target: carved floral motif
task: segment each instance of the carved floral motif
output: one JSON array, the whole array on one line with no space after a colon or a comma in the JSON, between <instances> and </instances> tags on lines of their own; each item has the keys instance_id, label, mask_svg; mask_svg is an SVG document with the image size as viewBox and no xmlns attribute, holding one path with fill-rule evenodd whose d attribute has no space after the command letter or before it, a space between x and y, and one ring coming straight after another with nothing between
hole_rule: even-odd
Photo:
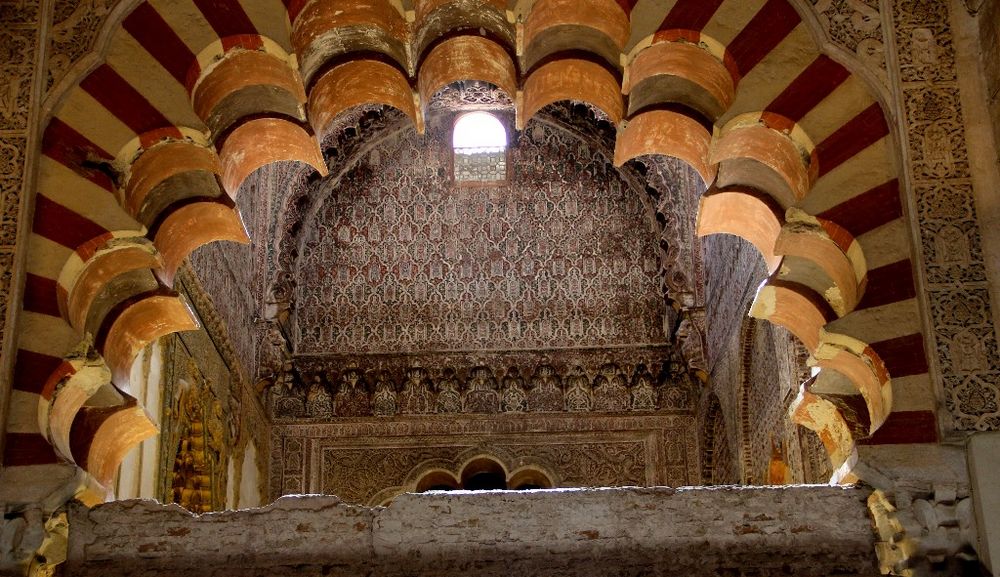
<instances>
[{"instance_id":1,"label":"carved floral motif","mask_svg":"<svg viewBox=\"0 0 1000 577\"><path fill-rule=\"evenodd\" d=\"M924 258L923 266L934 331L938 366L941 370L945 405L951 417L945 428L957 432L1000 429L1000 360L992 318L979 224L973 200L969 156L958 88L955 55L947 3L924 0L896 0L892 5L906 119L911 173L917 200L917 215Z\"/></svg>"},{"instance_id":2,"label":"carved floral motif","mask_svg":"<svg viewBox=\"0 0 1000 577\"><path fill-rule=\"evenodd\" d=\"M401 417L393 420L357 419L329 425L313 424L280 425L272 431L274 451L271 483L273 495L313 492L333 493L352 503L379 504L405 490L426 470L460 470L462 464L477 455L488 454L499 458L510 473L523 465L533 465L550 473L557 486L662 485L683 486L697 475L692 416L660 415L621 417L598 416L580 421L571 416L511 414L486 419L473 415L451 416L447 418Z\"/></svg>"},{"instance_id":3,"label":"carved floral motif","mask_svg":"<svg viewBox=\"0 0 1000 577\"><path fill-rule=\"evenodd\" d=\"M46 85L48 90L64 76L68 69L92 48L95 38L111 8L114 4L114 0L56 0L51 31L51 45L48 61Z\"/></svg>"},{"instance_id":4,"label":"carved floral motif","mask_svg":"<svg viewBox=\"0 0 1000 577\"><path fill-rule=\"evenodd\" d=\"M611 362L588 370L577 364L561 370L548 363L522 368L510 365L505 369L479 365L459 371L450 366L433 370L419 366L398 368L388 367L364 372L355 368L346 368L337 379L322 371L304 379L295 376L271 388L269 406L273 418L285 422L303 419L324 421L341 417L357 417L459 413L497 414L504 413L586 411L621 413L664 410L690 412L699 384L684 372L674 373L670 362L654 365L659 374L655 378L643 360L634 365L621 365Z\"/></svg>"},{"instance_id":5,"label":"carved floral motif","mask_svg":"<svg viewBox=\"0 0 1000 577\"><path fill-rule=\"evenodd\" d=\"M421 138L412 132L379 147L380 161L374 166L367 158L333 184L315 218L309 219L298 266L295 315L295 351L304 354L333 350L355 353L384 353L402 351L614 346L665 342L662 328L664 311L652 227L643 211L642 194L619 180L608 158L566 133L539 124L530 126L511 149L511 184L474 187L456 187L448 176L450 125L442 121ZM570 165L565 173L555 157Z\"/></svg>"},{"instance_id":6,"label":"carved floral motif","mask_svg":"<svg viewBox=\"0 0 1000 577\"><path fill-rule=\"evenodd\" d=\"M812 0L821 24L833 42L851 52L855 53L866 66L875 73L884 84L888 83L886 68L884 38L878 0Z\"/></svg>"}]
</instances>

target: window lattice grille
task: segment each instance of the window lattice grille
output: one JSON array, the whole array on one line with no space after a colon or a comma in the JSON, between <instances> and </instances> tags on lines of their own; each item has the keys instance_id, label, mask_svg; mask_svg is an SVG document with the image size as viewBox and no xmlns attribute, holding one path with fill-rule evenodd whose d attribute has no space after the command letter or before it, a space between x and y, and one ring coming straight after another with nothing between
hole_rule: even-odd
<instances>
[{"instance_id":1,"label":"window lattice grille","mask_svg":"<svg viewBox=\"0 0 1000 577\"><path fill-rule=\"evenodd\" d=\"M473 151L465 152L457 147L454 151L454 173L456 182L493 182L506 180L506 150L502 149L498 151Z\"/></svg>"}]
</instances>

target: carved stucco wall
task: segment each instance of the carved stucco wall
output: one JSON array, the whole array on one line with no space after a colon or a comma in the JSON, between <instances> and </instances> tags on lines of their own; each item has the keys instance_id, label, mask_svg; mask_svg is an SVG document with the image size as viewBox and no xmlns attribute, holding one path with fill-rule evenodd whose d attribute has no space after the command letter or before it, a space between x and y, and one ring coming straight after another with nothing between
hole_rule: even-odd
<instances>
[{"instance_id":1,"label":"carved stucco wall","mask_svg":"<svg viewBox=\"0 0 1000 577\"><path fill-rule=\"evenodd\" d=\"M932 336L943 388L944 404L951 421L942 423L946 431L996 430L1000 425L1000 364L980 228L978 224L967 139L959 93L954 44L947 3L922 0L898 0L893 3L892 17L898 64L898 83L892 84L904 108L906 156L920 232L924 286L934 328Z\"/></svg>"},{"instance_id":2,"label":"carved stucco wall","mask_svg":"<svg viewBox=\"0 0 1000 577\"><path fill-rule=\"evenodd\" d=\"M243 460L248 442L252 441L257 451L266 451L269 443L269 422L259 401L247 384L218 313L190 269L184 269L174 285L189 301L202 326L199 330L178 333L164 338L165 377L160 451L161 459L158 495L165 503L177 500L174 486L192 485L193 466L177 463L186 457L178 451L182 441L198 437L198 446L199 469L211 480L206 484L212 497L201 504L204 511L225 509L227 493L240 486ZM262 458L258 463L258 479L267 479L267 460ZM262 480L257 493L267 496ZM194 484L201 485L205 481L199 478ZM229 460L234 463L230 477ZM192 420L200 423L192 428Z\"/></svg>"},{"instance_id":3,"label":"carved stucco wall","mask_svg":"<svg viewBox=\"0 0 1000 577\"><path fill-rule=\"evenodd\" d=\"M634 190L620 179L608 158L567 133L534 121L510 149L510 183L498 185L464 186L451 182L450 115L441 115L422 137L411 131L385 141L337 183L307 228L299 264L295 319L295 351L301 355L330 352L383 354L429 351L629 347L664 343L664 301L656 259L656 237L642 201L644 190Z\"/></svg>"},{"instance_id":4,"label":"carved stucco wall","mask_svg":"<svg viewBox=\"0 0 1000 577\"><path fill-rule=\"evenodd\" d=\"M337 495L350 502L376 504L412 488L419 475L433 468L456 471L473 456L484 454L497 458L509 471L532 464L552 474L555 487L627 485L649 486L656 485L680 486L698 483L698 459L693 417L681 410L663 414L625 415L533 414L496 416L458 415L399 417L391 421L351 419L325 423L276 424L272 429L271 498L286 494L321 492Z\"/></svg>"},{"instance_id":5,"label":"carved stucco wall","mask_svg":"<svg viewBox=\"0 0 1000 577\"><path fill-rule=\"evenodd\" d=\"M840 47L855 55L868 70L883 86L888 84L885 41L879 0L811 0L821 25L832 41Z\"/></svg>"},{"instance_id":6,"label":"carved stucco wall","mask_svg":"<svg viewBox=\"0 0 1000 577\"><path fill-rule=\"evenodd\" d=\"M709 435L703 435L704 450L711 450L711 460L706 456L705 460L712 463L713 478L739 481L740 468L736 460L740 454L738 446L739 398L742 353L740 329L746 315L747 305L753 298L757 287L767 274L755 248L739 238L726 235L719 235L703 239L704 255L703 259L706 272L706 299L707 349L709 361L709 388L704 394L712 396L702 402L702 430L724 430L726 446L708 446Z\"/></svg>"},{"instance_id":7,"label":"carved stucco wall","mask_svg":"<svg viewBox=\"0 0 1000 577\"><path fill-rule=\"evenodd\" d=\"M245 226L251 238L251 243L246 245L228 242L207 244L191 254L190 265L208 295L226 295L226 298L212 298L231 341L235 353L250 380L256 378L260 360L258 346L262 338L261 329L258 322L262 316L265 301L263 291L265 274L267 270L266 248L272 244L268 241L273 236L274 225L271 221L274 203L280 203L283 187L278 185L276 179L286 174L292 167L278 167L262 168L254 178L248 180L240 189L236 202Z\"/></svg>"},{"instance_id":8,"label":"carved stucco wall","mask_svg":"<svg viewBox=\"0 0 1000 577\"><path fill-rule=\"evenodd\" d=\"M741 367L738 392L739 429L738 433L743 482L747 484L764 484L768 482L768 471L772 455L779 456L790 468L793 480L802 482L804 474L797 428L787 417L787 409L797 393L801 375L796 366L796 352L788 332L771 324L747 317L741 327L740 335L741 351Z\"/></svg>"},{"instance_id":9,"label":"carved stucco wall","mask_svg":"<svg viewBox=\"0 0 1000 577\"><path fill-rule=\"evenodd\" d=\"M19 241L19 230L27 227L28 206L22 200L28 197L33 185L33 150L38 137L37 116L40 71L43 65L43 52L39 48L47 20L38 0L0 3L0 296L0 335L3 339L1 349L3 354L2 373L3 384L0 388L0 425L5 425L13 359L15 318L23 282L15 269L23 259L23 241Z\"/></svg>"},{"instance_id":10,"label":"carved stucco wall","mask_svg":"<svg viewBox=\"0 0 1000 577\"><path fill-rule=\"evenodd\" d=\"M509 125L509 107L493 93L462 89L440 94L426 134L391 129L392 116L378 118L365 129L387 125L376 145L359 151L348 142L329 143L333 164L343 166L346 148L359 160L311 191L313 206L306 210L295 278L294 342L296 374L290 383L270 388L269 405L277 422L272 443L271 495L312 491L333 493L354 502L378 502L407 487L413 470L426 463L460 464L464 456L478 452L499 456L506 464L539 463L554 474L556 486L686 484L697 482L697 455L692 414L697 392L664 333L665 309L659 229L642 187L622 178L605 153L551 121L535 121L512 139L509 181L498 185L456 186L451 180L450 125L468 97L478 95L472 105L492 105ZM658 173L665 208L690 182L665 171ZM362 419L395 415L391 424Z\"/></svg>"},{"instance_id":11,"label":"carved stucco wall","mask_svg":"<svg viewBox=\"0 0 1000 577\"><path fill-rule=\"evenodd\" d=\"M978 15L980 36L979 48L981 52L985 75L986 87L986 94L990 111L995 141L1000 143L1000 2L982 2L980 11Z\"/></svg>"}]
</instances>

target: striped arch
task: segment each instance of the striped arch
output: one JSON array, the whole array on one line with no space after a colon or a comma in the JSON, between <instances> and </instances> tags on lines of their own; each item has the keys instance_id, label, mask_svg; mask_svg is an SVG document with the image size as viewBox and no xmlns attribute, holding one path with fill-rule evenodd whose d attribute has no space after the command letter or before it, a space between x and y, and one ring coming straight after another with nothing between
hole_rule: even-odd
<instances>
[{"instance_id":1,"label":"striped arch","mask_svg":"<svg viewBox=\"0 0 1000 577\"><path fill-rule=\"evenodd\" d=\"M126 231L101 236L87 242L69 256L57 279L56 294L60 314L80 334L86 333L91 307L94 302L115 276L137 270L161 268L162 262L155 248L149 240L133 231Z\"/></svg>"},{"instance_id":2,"label":"striped arch","mask_svg":"<svg viewBox=\"0 0 1000 577\"><path fill-rule=\"evenodd\" d=\"M300 125L280 118L256 118L241 125L229 134L219 152L219 156L223 166L222 183L229 195L235 199L242 184L253 172L262 167L277 162L299 162L309 165L322 176L326 176L328 171L316 139Z\"/></svg>"},{"instance_id":3,"label":"striped arch","mask_svg":"<svg viewBox=\"0 0 1000 577\"><path fill-rule=\"evenodd\" d=\"M624 108L617 79L604 67L587 60L569 58L551 61L535 69L524 83L524 94L523 113L518 120L519 130L545 106L563 100L573 100L587 102L597 107L615 124L623 120Z\"/></svg>"},{"instance_id":4,"label":"striped arch","mask_svg":"<svg viewBox=\"0 0 1000 577\"><path fill-rule=\"evenodd\" d=\"M696 229L699 236L706 236L712 234L731 234L740 236L755 246L763 258L769 274L775 274L783 259L775 251L775 244L784 225L784 219L779 208L770 196L755 189L734 187L722 190L712 189L701 198Z\"/></svg>"},{"instance_id":5,"label":"striped arch","mask_svg":"<svg viewBox=\"0 0 1000 577\"><path fill-rule=\"evenodd\" d=\"M622 7L613 0L537 0L524 24L523 59L525 70L531 70L546 59L563 52L582 51L592 53L614 68L621 68L621 56L630 33L628 18Z\"/></svg>"},{"instance_id":6,"label":"striped arch","mask_svg":"<svg viewBox=\"0 0 1000 577\"><path fill-rule=\"evenodd\" d=\"M190 137L186 134L180 139L174 138L146 139L142 136L130 143L117 154L116 163L121 171L118 190L123 207L134 218L148 228L153 227L172 204L194 197L220 197L224 194L217 182L222 173L222 167L216 152L202 134L192 131Z\"/></svg>"},{"instance_id":7,"label":"striped arch","mask_svg":"<svg viewBox=\"0 0 1000 577\"><path fill-rule=\"evenodd\" d=\"M628 122L616 141L614 164L619 166L640 156L653 155L669 156L683 160L698 172L704 182L709 183L714 181L717 173L717 166L709 161L709 152L712 138L711 134L704 126L688 115L668 110L652 110L638 115Z\"/></svg>"},{"instance_id":8,"label":"striped arch","mask_svg":"<svg viewBox=\"0 0 1000 577\"><path fill-rule=\"evenodd\" d=\"M863 250L850 233L832 221L811 216L797 209L791 208L786 212L786 224L774 242L775 252L784 256L810 260L822 270L831 281L818 287L812 286L814 291L822 295L839 317L843 317L854 309L862 297L867 280L867 265ZM785 272L785 278L795 278L794 271ZM785 263L790 269L794 267L788 259Z\"/></svg>"},{"instance_id":9,"label":"striped arch","mask_svg":"<svg viewBox=\"0 0 1000 577\"><path fill-rule=\"evenodd\" d=\"M414 94L405 75L396 67L377 60L353 60L329 69L316 79L309 96L309 110L311 122L320 142L324 141L328 133L328 128L335 118L352 108L365 105L380 104L391 106L404 112L411 120L419 133L423 133L423 117L416 107Z\"/></svg>"},{"instance_id":10,"label":"striped arch","mask_svg":"<svg viewBox=\"0 0 1000 577\"><path fill-rule=\"evenodd\" d=\"M795 205L809 193L815 177L815 170L811 155L813 147L807 136L800 130L777 127L788 123L783 122L765 123L755 113L736 117L724 126L711 151L710 160L719 167L718 187L747 186L766 191L784 207Z\"/></svg>"},{"instance_id":11,"label":"striped arch","mask_svg":"<svg viewBox=\"0 0 1000 577\"><path fill-rule=\"evenodd\" d=\"M656 4L653 18L632 18L635 2L587 0L579 14L567 13L569 2L539 0L533 11L506 0L419 0L409 15L388 0L193 1L183 11L167 0L145 0L109 27L108 41L98 64L66 92L52 96L55 107L42 138L35 209L27 250L23 306L4 463L7 468L77 462L98 484L106 482L124 451L150 431L128 395L127 374L136 350L164 333L195 328L189 309L170 287L174 270L197 246L217 240L246 241L233 201L243 182L258 168L277 162L305 162L321 175L327 171L316 134L325 138L333 120L353 106L384 103L399 108L422 126L413 88L426 93L483 67L435 64L452 46L493 43L509 58L487 78L513 95L520 89L519 129L547 104L561 100L588 101L621 127L616 164L645 155L671 155L689 161L716 191L702 199L700 234L731 233L753 241L774 273L758 294L760 315L793 326L823 371L844 376L853 388L846 391L835 378L805 384L791 417L820 433L836 467L849 461L855 442L935 441L935 431L908 432L899 424L916 415L933 418L933 405L896 166L895 147L883 109L867 83L836 58L821 52L799 10L812 9L798 0L670 0ZM109 408L81 404L80 398L113 392L120 396ZM86 333L91 333L96 357L75 368ZM520 50L511 5L525 15ZM863 407L865 423L852 422L845 414L851 406ZM353 75L371 76L370 86L350 85ZM743 206L747 214L724 220L731 206ZM103 363L105 374L88 363Z\"/></svg>"},{"instance_id":12,"label":"striped arch","mask_svg":"<svg viewBox=\"0 0 1000 577\"><path fill-rule=\"evenodd\" d=\"M302 122L306 121L304 106L306 98L304 86L295 67L295 59L269 39L246 35L238 38L243 42L228 42L224 39L221 53L217 53L215 45L205 49L211 56L199 55L199 61L211 59L211 63L203 68L191 91L194 110L203 121L216 141L221 138L244 118L265 115L279 116Z\"/></svg>"},{"instance_id":13,"label":"striped arch","mask_svg":"<svg viewBox=\"0 0 1000 577\"><path fill-rule=\"evenodd\" d=\"M71 462L76 462L71 450L71 430L78 413L90 399L101 393L106 397L115 397L121 395L107 386L111 379L110 369L90 346L85 346L69 357L51 377L60 381L50 398L42 398L39 403L39 426L42 435L51 442L60 455Z\"/></svg>"},{"instance_id":14,"label":"striped arch","mask_svg":"<svg viewBox=\"0 0 1000 577\"><path fill-rule=\"evenodd\" d=\"M809 391L808 383L804 383L789 410L790 417L798 424L812 430L818 435L826 450L832 463L837 465L832 482L839 483L851 483L859 481L856 476L841 468L842 464L849 463L856 458L856 449L853 432L836 405L820 396Z\"/></svg>"},{"instance_id":15,"label":"striped arch","mask_svg":"<svg viewBox=\"0 0 1000 577\"><path fill-rule=\"evenodd\" d=\"M140 136L140 149L134 150L134 141L118 154L118 162L123 168L122 199L124 208L147 228L147 235L158 252L157 277L168 286L172 286L174 275L184 259L196 248L217 240L226 240L246 244L249 240L233 201L220 184L224 172L222 163L212 147L196 132L195 136L179 140L164 138L157 142Z\"/></svg>"},{"instance_id":16,"label":"striped arch","mask_svg":"<svg viewBox=\"0 0 1000 577\"><path fill-rule=\"evenodd\" d=\"M515 25L507 18L507 0L417 0L411 45L413 57L411 64L411 71L417 70L430 49L437 43L451 35L459 34L476 35L483 35L500 45L513 49L517 45Z\"/></svg>"},{"instance_id":17,"label":"striped arch","mask_svg":"<svg viewBox=\"0 0 1000 577\"><path fill-rule=\"evenodd\" d=\"M254 7L222 2L199 4L202 20L184 27L165 8L142 2L120 22L102 63L63 96L43 136L35 217L30 237L26 291L15 377L11 443L18 445L4 453L5 466L52 470L52 478L65 480L61 463L74 463L86 473L79 479L91 502L104 498L124 453L157 430L144 411L129 394L129 370L138 351L164 334L198 327L185 302L169 286L175 269L193 248L219 237L246 242L246 234L221 181L225 167L211 141L247 116L296 113L304 98L297 72L273 57L291 47L267 40L278 29ZM244 99L265 84L293 94L294 105L247 108ZM272 71L256 69L257 75L237 73L262 62L272 65ZM227 117L218 111L227 107L237 112Z\"/></svg>"},{"instance_id":18,"label":"striped arch","mask_svg":"<svg viewBox=\"0 0 1000 577\"><path fill-rule=\"evenodd\" d=\"M139 407L135 399L124 394L124 402L119 407L84 407L74 422L74 429L80 432L71 437L71 450L76 457L78 465L101 485L107 487L112 485L119 466L126 455L133 447L157 433L157 429L143 409Z\"/></svg>"},{"instance_id":19,"label":"striped arch","mask_svg":"<svg viewBox=\"0 0 1000 577\"><path fill-rule=\"evenodd\" d=\"M660 34L649 37L638 44L630 54L626 77L623 83L623 93L629 96L629 116L648 108L663 104L683 107L694 112L695 117L712 124L732 105L738 81L737 77L727 64L732 59L717 41L701 34L684 34L679 30L670 35Z\"/></svg>"},{"instance_id":20,"label":"striped arch","mask_svg":"<svg viewBox=\"0 0 1000 577\"><path fill-rule=\"evenodd\" d=\"M408 33L404 16L387 0L354 0L336 3L319 0L308 0L304 2L292 2L289 7L289 16L293 26L291 43L300 59L302 78L309 87L330 60L339 60L353 52L376 54L403 68L408 69L407 45Z\"/></svg>"},{"instance_id":21,"label":"striped arch","mask_svg":"<svg viewBox=\"0 0 1000 577\"><path fill-rule=\"evenodd\" d=\"M756 318L768 320L786 329L803 343L810 352L816 351L820 344L823 328L833 319L829 310L808 287L795 283L777 280L772 277L763 283L757 293L749 314Z\"/></svg>"},{"instance_id":22,"label":"striped arch","mask_svg":"<svg viewBox=\"0 0 1000 577\"><path fill-rule=\"evenodd\" d=\"M514 63L504 48L492 40L470 35L462 35L443 40L431 49L420 65L418 85L422 109L424 113L434 94L443 87L461 80L478 80L488 82L501 88L512 100L516 98L518 85L516 69Z\"/></svg>"}]
</instances>

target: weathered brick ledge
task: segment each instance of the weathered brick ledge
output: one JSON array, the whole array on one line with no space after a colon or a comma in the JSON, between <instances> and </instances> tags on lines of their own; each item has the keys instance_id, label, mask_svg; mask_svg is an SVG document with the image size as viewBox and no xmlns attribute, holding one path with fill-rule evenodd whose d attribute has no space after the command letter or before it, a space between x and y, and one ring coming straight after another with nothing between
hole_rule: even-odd
<instances>
[{"instance_id":1,"label":"weathered brick ledge","mask_svg":"<svg viewBox=\"0 0 1000 577\"><path fill-rule=\"evenodd\" d=\"M771 488L634 488L562 490L527 492L458 492L400 496L387 508L354 507L329 496L284 497L266 508L194 516L179 507L146 501L113 502L89 509L77 504L70 512L69 576L141 575L146 576L362 576L579 576L720 575L877 576L873 531L866 506L867 489L818 486Z\"/></svg>"}]
</instances>

